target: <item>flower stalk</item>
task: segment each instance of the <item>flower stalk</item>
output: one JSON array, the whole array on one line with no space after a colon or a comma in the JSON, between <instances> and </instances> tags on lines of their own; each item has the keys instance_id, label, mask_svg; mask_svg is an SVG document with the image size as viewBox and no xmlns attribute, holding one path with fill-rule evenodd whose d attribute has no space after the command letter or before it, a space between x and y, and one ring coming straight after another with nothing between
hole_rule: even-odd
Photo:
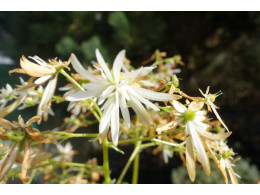
<instances>
[{"instance_id":1,"label":"flower stalk","mask_svg":"<svg viewBox=\"0 0 260 195\"><path fill-rule=\"evenodd\" d=\"M109 162L109 156L108 151L109 147L107 137L103 142L103 168L105 180L106 185L107 184L111 184L112 182L110 177Z\"/></svg>"}]
</instances>

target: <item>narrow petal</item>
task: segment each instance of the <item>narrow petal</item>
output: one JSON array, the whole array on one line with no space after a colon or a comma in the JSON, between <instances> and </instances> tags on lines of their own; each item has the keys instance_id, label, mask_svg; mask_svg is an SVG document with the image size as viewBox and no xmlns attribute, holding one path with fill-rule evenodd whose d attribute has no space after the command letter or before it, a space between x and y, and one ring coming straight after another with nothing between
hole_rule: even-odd
<instances>
[{"instance_id":1,"label":"narrow petal","mask_svg":"<svg viewBox=\"0 0 260 195\"><path fill-rule=\"evenodd\" d=\"M4 128L4 129L11 130L12 129L12 125L11 124L8 120L1 118L0 119L0 126Z\"/></svg>"},{"instance_id":2,"label":"narrow petal","mask_svg":"<svg viewBox=\"0 0 260 195\"><path fill-rule=\"evenodd\" d=\"M143 121L150 126L153 126L153 122L150 115L149 114L145 109L141 103L134 97L131 96L129 102L130 105L140 118Z\"/></svg>"},{"instance_id":3,"label":"narrow petal","mask_svg":"<svg viewBox=\"0 0 260 195\"><path fill-rule=\"evenodd\" d=\"M99 82L101 79L97 77L96 77L88 72L81 64L78 60L76 56L73 54L72 53L70 57L73 68L75 69L77 73L83 76L87 79L93 82Z\"/></svg>"},{"instance_id":4,"label":"narrow petal","mask_svg":"<svg viewBox=\"0 0 260 195\"><path fill-rule=\"evenodd\" d=\"M1 158L0 165L0 181L1 181L12 167L16 159L19 152L19 148L20 144L19 142L13 142L10 146L8 151L2 159Z\"/></svg>"},{"instance_id":5,"label":"narrow petal","mask_svg":"<svg viewBox=\"0 0 260 195\"><path fill-rule=\"evenodd\" d=\"M106 75L108 79L112 82L113 82L113 78L111 74L109 69L108 68L108 67L105 62L99 50L97 48L96 51L96 55L98 62Z\"/></svg>"},{"instance_id":6,"label":"narrow petal","mask_svg":"<svg viewBox=\"0 0 260 195\"><path fill-rule=\"evenodd\" d=\"M238 182L236 176L236 175L233 170L229 162L226 162L226 167L228 171L231 181L232 184L238 184Z\"/></svg>"},{"instance_id":7,"label":"narrow petal","mask_svg":"<svg viewBox=\"0 0 260 195\"><path fill-rule=\"evenodd\" d=\"M194 145L198 153L198 155L201 161L201 163L203 167L206 174L206 175L210 175L210 169L209 160L202 143L200 139L201 139L195 129L194 130L192 126L190 126L190 122L187 122L187 126L189 126L190 131L193 142Z\"/></svg>"},{"instance_id":8,"label":"narrow petal","mask_svg":"<svg viewBox=\"0 0 260 195\"><path fill-rule=\"evenodd\" d=\"M45 82L52 77L50 76L52 75L46 75L48 76L43 76L39 78L34 81L35 84L41 84Z\"/></svg>"},{"instance_id":9,"label":"narrow petal","mask_svg":"<svg viewBox=\"0 0 260 195\"><path fill-rule=\"evenodd\" d=\"M210 140L218 141L219 140L223 140L230 136L232 132L227 132L214 134L207 131L206 128L201 128L201 127L200 123L199 123L195 121L194 120L193 124L190 124L196 129L200 135Z\"/></svg>"},{"instance_id":10,"label":"narrow petal","mask_svg":"<svg viewBox=\"0 0 260 195\"><path fill-rule=\"evenodd\" d=\"M65 99L68 101L80 101L88 99L93 97L96 96L96 93L91 93L88 91L79 91L75 93L66 97Z\"/></svg>"},{"instance_id":11,"label":"narrow petal","mask_svg":"<svg viewBox=\"0 0 260 195\"><path fill-rule=\"evenodd\" d=\"M113 104L110 104L108 108L104 110L104 111L101 118L99 125L99 134L102 135L104 134L104 131L105 133L109 125L111 118L111 116L113 108Z\"/></svg>"},{"instance_id":12,"label":"narrow petal","mask_svg":"<svg viewBox=\"0 0 260 195\"><path fill-rule=\"evenodd\" d=\"M0 118L3 118L9 114L19 106L23 103L26 97L27 96L21 96L12 103L6 107L0 110Z\"/></svg>"},{"instance_id":13,"label":"narrow petal","mask_svg":"<svg viewBox=\"0 0 260 195\"><path fill-rule=\"evenodd\" d=\"M134 82L136 82L138 80L142 80L142 78L148 74L155 68L157 67L142 67L137 70L131 71L128 75L127 73L127 77L129 77L129 83Z\"/></svg>"},{"instance_id":14,"label":"narrow petal","mask_svg":"<svg viewBox=\"0 0 260 195\"><path fill-rule=\"evenodd\" d=\"M186 126L186 163L188 174L189 176L191 181L194 182L196 174L195 166L195 162L193 148L192 140L190 131L189 126Z\"/></svg>"},{"instance_id":15,"label":"narrow petal","mask_svg":"<svg viewBox=\"0 0 260 195\"><path fill-rule=\"evenodd\" d=\"M149 108L151 108L155 110L155 111L159 111L160 109L155 105L151 102L147 100L135 92L132 87L128 86L127 85L127 90L129 94L130 92L131 96L134 96L135 97Z\"/></svg>"},{"instance_id":16,"label":"narrow petal","mask_svg":"<svg viewBox=\"0 0 260 195\"><path fill-rule=\"evenodd\" d=\"M116 86L112 85L108 87L101 93L101 94L98 101L98 105L101 105L110 94L114 91L115 87Z\"/></svg>"},{"instance_id":17,"label":"narrow petal","mask_svg":"<svg viewBox=\"0 0 260 195\"><path fill-rule=\"evenodd\" d=\"M27 127L33 123L39 120L40 120L41 117L39 116L35 116L31 118L26 122L25 127Z\"/></svg>"},{"instance_id":18,"label":"narrow petal","mask_svg":"<svg viewBox=\"0 0 260 195\"><path fill-rule=\"evenodd\" d=\"M123 51L120 51L118 55L116 57L113 64L113 71L116 84L117 83L119 83L119 81L121 69L122 68L125 54L125 50L121 50Z\"/></svg>"},{"instance_id":19,"label":"narrow petal","mask_svg":"<svg viewBox=\"0 0 260 195\"><path fill-rule=\"evenodd\" d=\"M228 132L230 130L228 128L222 120L214 106L211 105L211 107L217 118L225 128Z\"/></svg>"},{"instance_id":20,"label":"narrow petal","mask_svg":"<svg viewBox=\"0 0 260 195\"><path fill-rule=\"evenodd\" d=\"M99 82L100 83L89 83L81 85L87 90L92 91L98 90L102 91L109 86L108 84L104 84Z\"/></svg>"},{"instance_id":21,"label":"narrow petal","mask_svg":"<svg viewBox=\"0 0 260 195\"><path fill-rule=\"evenodd\" d=\"M39 57L35 55L36 56L30 57L32 56L28 56L28 57L36 62L40 65L44 67L48 66L47 65L47 63Z\"/></svg>"},{"instance_id":22,"label":"narrow petal","mask_svg":"<svg viewBox=\"0 0 260 195\"><path fill-rule=\"evenodd\" d=\"M112 94L107 100L104 104L100 109L102 110L106 110L109 106L110 108L111 103L112 105L114 101L114 95Z\"/></svg>"},{"instance_id":23,"label":"narrow petal","mask_svg":"<svg viewBox=\"0 0 260 195\"><path fill-rule=\"evenodd\" d=\"M22 169L20 175L20 179L24 182L28 182L30 179L27 175L28 166L30 161L30 145L29 141L25 140L24 145L24 156L22 165Z\"/></svg>"},{"instance_id":24,"label":"narrow petal","mask_svg":"<svg viewBox=\"0 0 260 195\"><path fill-rule=\"evenodd\" d=\"M113 108L111 115L111 130L112 140L114 145L117 146L118 142L119 132L119 103L118 92L116 92L115 95L115 100Z\"/></svg>"},{"instance_id":25,"label":"narrow petal","mask_svg":"<svg viewBox=\"0 0 260 195\"><path fill-rule=\"evenodd\" d=\"M39 164L39 163L52 157L54 155L52 153L44 152L42 154L38 154L38 155L31 159L30 160L30 164L34 165Z\"/></svg>"},{"instance_id":26,"label":"narrow petal","mask_svg":"<svg viewBox=\"0 0 260 195\"><path fill-rule=\"evenodd\" d=\"M24 127L25 125L24 121L21 115L18 116L18 121L21 127Z\"/></svg>"},{"instance_id":27,"label":"narrow petal","mask_svg":"<svg viewBox=\"0 0 260 195\"><path fill-rule=\"evenodd\" d=\"M172 130L179 124L183 121L183 118L179 118L175 121L173 121L163 126L156 129L157 132L160 132Z\"/></svg>"},{"instance_id":28,"label":"narrow petal","mask_svg":"<svg viewBox=\"0 0 260 195\"><path fill-rule=\"evenodd\" d=\"M228 179L226 171L226 167L225 160L221 158L220 161L220 163L218 164L220 164L218 168L219 168L224 178L226 184L230 183L228 181Z\"/></svg>"},{"instance_id":29,"label":"narrow petal","mask_svg":"<svg viewBox=\"0 0 260 195\"><path fill-rule=\"evenodd\" d=\"M129 129L131 124L130 120L130 116L129 111L126 105L126 101L124 97L122 96L121 95L119 99L120 103L119 102L120 106L120 107L123 118L126 123L126 124Z\"/></svg>"},{"instance_id":30,"label":"narrow petal","mask_svg":"<svg viewBox=\"0 0 260 195\"><path fill-rule=\"evenodd\" d=\"M164 93L158 92L156 92L142 88L137 87L133 86L134 89L136 93L137 93L143 97L151 100L160 101L169 101L175 99L173 100L177 100L181 98L181 96L176 96L178 95Z\"/></svg>"},{"instance_id":31,"label":"narrow petal","mask_svg":"<svg viewBox=\"0 0 260 195\"><path fill-rule=\"evenodd\" d=\"M54 94L56 88L57 80L57 76L54 77L54 78L50 80L46 87L44 92L40 103L37 110L37 115L43 115L41 114L45 112L46 105L52 103L50 102L52 98L52 97ZM42 121L37 122L39 123Z\"/></svg>"},{"instance_id":32,"label":"narrow petal","mask_svg":"<svg viewBox=\"0 0 260 195\"><path fill-rule=\"evenodd\" d=\"M184 106L184 105L177 101L174 101L172 102L174 107L178 112L183 113L188 109Z\"/></svg>"}]
</instances>

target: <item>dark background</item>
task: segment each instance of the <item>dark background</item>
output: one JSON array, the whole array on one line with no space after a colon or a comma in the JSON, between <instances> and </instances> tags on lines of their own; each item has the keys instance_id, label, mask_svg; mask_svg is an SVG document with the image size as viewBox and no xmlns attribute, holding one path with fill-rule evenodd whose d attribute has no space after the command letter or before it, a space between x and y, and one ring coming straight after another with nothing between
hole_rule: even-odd
<instances>
[{"instance_id":1,"label":"dark background","mask_svg":"<svg viewBox=\"0 0 260 195\"><path fill-rule=\"evenodd\" d=\"M7 69L18 68L20 55L37 55L44 59L58 57L66 61L73 51L85 66L90 65L91 60L95 60L94 48L99 48L105 59L111 63L118 52L122 49L126 49L126 57L131 60L131 64L136 67L140 66L141 62L149 58L156 49L167 52L169 57L180 53L186 66L181 68L183 73L177 74L180 79L180 88L189 95L196 96L200 95L198 88L205 91L207 86L211 86L211 93L221 90L224 94L217 98L216 104L222 108L218 111L222 118L233 133L228 143L236 152L244 158L249 158L251 163L256 165L260 168L260 144L259 126L260 116L259 112L260 48L260 12L255 12L0 12L0 52L4 55L11 57L14 61L14 66L1 66L1 88L8 81L13 85L18 83L18 77L14 75L10 78L7 73ZM157 163L161 162L158 156L153 156L148 152L141 153L140 177L140 183L170 183L170 175L171 169L181 164L177 157L167 165ZM116 154L112 151L111 162L112 176L117 177L122 169L127 158L123 158L121 154ZM62 121L62 117L57 119L50 118L52 128L59 125ZM124 148L126 152L126 157L131 154L132 148ZM164 173L164 177L156 176ZM62 108L60 113L67 109ZM79 162L83 159L76 158ZM131 171L127 176L131 177ZM34 115L34 112L28 114ZM87 155L86 151L82 153Z\"/></svg>"}]
</instances>

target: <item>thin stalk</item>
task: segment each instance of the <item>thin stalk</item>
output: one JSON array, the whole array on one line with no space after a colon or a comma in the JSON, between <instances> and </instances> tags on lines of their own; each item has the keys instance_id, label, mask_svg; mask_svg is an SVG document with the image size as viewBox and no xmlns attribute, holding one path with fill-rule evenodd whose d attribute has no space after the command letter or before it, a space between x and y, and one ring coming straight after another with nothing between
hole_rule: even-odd
<instances>
[{"instance_id":1,"label":"thin stalk","mask_svg":"<svg viewBox=\"0 0 260 195\"><path fill-rule=\"evenodd\" d=\"M61 69L60 72L62 74L70 81L78 88L82 91L85 91L85 89L76 81L67 73L63 70L65 69ZM100 117L102 116L102 113L99 107L96 103L92 98L90 98L91 102L92 102L95 109L99 113L99 117L97 114L94 110L89 104L89 102L87 106L89 107L90 110L90 107L93 114L94 114L96 118L100 121Z\"/></svg>"},{"instance_id":2,"label":"thin stalk","mask_svg":"<svg viewBox=\"0 0 260 195\"><path fill-rule=\"evenodd\" d=\"M133 184L137 184L138 180L139 166L139 161L140 153L140 149L136 154L134 158L133 168L132 183ZM135 144L135 148L140 148L140 146L142 143L142 141L138 140L140 141L136 141ZM140 132L138 129L136 132L136 138L140 138L143 136L141 135L140 137Z\"/></svg>"},{"instance_id":3,"label":"thin stalk","mask_svg":"<svg viewBox=\"0 0 260 195\"><path fill-rule=\"evenodd\" d=\"M138 141L150 141L154 138L156 138L160 136L169 134L175 132L183 130L185 128L178 128L180 129L176 129L172 131L170 131L163 133L148 137L142 138L138 138L132 139L122 140L118 141L118 144L133 143L137 142Z\"/></svg>"},{"instance_id":4,"label":"thin stalk","mask_svg":"<svg viewBox=\"0 0 260 195\"><path fill-rule=\"evenodd\" d=\"M103 169L104 173L105 181L106 184L110 184L112 183L111 181L110 174L109 165L109 161L108 148L109 150L108 141L106 137L105 140L103 142Z\"/></svg>"},{"instance_id":5,"label":"thin stalk","mask_svg":"<svg viewBox=\"0 0 260 195\"><path fill-rule=\"evenodd\" d=\"M86 100L84 101L88 109L92 112L96 119L100 122L100 117L97 113L92 107L89 103L88 100Z\"/></svg>"},{"instance_id":6,"label":"thin stalk","mask_svg":"<svg viewBox=\"0 0 260 195\"><path fill-rule=\"evenodd\" d=\"M43 131L45 132L41 132L41 134L59 134L64 135L70 137L98 137L99 135L100 134L95 134L79 133L71 133L59 131Z\"/></svg>"},{"instance_id":7,"label":"thin stalk","mask_svg":"<svg viewBox=\"0 0 260 195\"><path fill-rule=\"evenodd\" d=\"M67 73L63 70L65 69L61 69L60 72L62 74L70 81L78 88L82 91L85 91L85 89L76 81Z\"/></svg>"},{"instance_id":8,"label":"thin stalk","mask_svg":"<svg viewBox=\"0 0 260 195\"><path fill-rule=\"evenodd\" d=\"M50 161L50 162L43 164L35 166L32 167L28 169L29 171L35 169L42 167L45 167L51 165L62 165L71 166L78 167L89 168L99 170L103 169L99 166L91 165L79 163L68 162L54 161ZM21 171L18 171L14 172L6 176L6 178L8 178L19 174L20 172Z\"/></svg>"},{"instance_id":9,"label":"thin stalk","mask_svg":"<svg viewBox=\"0 0 260 195\"><path fill-rule=\"evenodd\" d=\"M136 155L139 151L140 147L138 146L136 147L135 148L133 152L128 160L126 165L125 166L118 179L117 184L121 184L124 177L131 164L134 159Z\"/></svg>"},{"instance_id":10,"label":"thin stalk","mask_svg":"<svg viewBox=\"0 0 260 195\"><path fill-rule=\"evenodd\" d=\"M139 166L140 151L139 149L135 156L133 166L133 171L132 180L132 184L136 184L138 183L139 167ZM138 141L136 144L136 148L139 148L141 144L141 141Z\"/></svg>"}]
</instances>

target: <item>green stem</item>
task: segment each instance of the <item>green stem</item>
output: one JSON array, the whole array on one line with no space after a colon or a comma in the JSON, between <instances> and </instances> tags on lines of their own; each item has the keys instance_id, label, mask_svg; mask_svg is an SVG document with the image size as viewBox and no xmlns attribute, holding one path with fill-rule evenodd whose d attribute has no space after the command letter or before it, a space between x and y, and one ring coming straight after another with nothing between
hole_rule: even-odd
<instances>
[{"instance_id":1,"label":"green stem","mask_svg":"<svg viewBox=\"0 0 260 195\"><path fill-rule=\"evenodd\" d=\"M85 89L76 81L68 74L63 70L65 69L61 69L60 72L62 74L69 80L77 87L82 91L85 91Z\"/></svg>"},{"instance_id":2,"label":"green stem","mask_svg":"<svg viewBox=\"0 0 260 195\"><path fill-rule=\"evenodd\" d=\"M132 180L132 184L136 184L138 183L139 167L139 163L140 151L139 149L135 156L133 166L133 171ZM140 148L140 146L142 142L140 141L137 142L135 147L138 148Z\"/></svg>"},{"instance_id":3,"label":"green stem","mask_svg":"<svg viewBox=\"0 0 260 195\"><path fill-rule=\"evenodd\" d=\"M127 171L135 157L138 152L139 152L140 146L139 146L135 147L135 148L133 152L128 160L126 165L125 166L118 179L117 184L121 184L124 177Z\"/></svg>"},{"instance_id":4,"label":"green stem","mask_svg":"<svg viewBox=\"0 0 260 195\"><path fill-rule=\"evenodd\" d=\"M102 115L102 113L99 107L95 101L91 98L92 99L90 99L93 104L94 108L96 109L99 114L100 118Z\"/></svg>"},{"instance_id":5,"label":"green stem","mask_svg":"<svg viewBox=\"0 0 260 195\"><path fill-rule=\"evenodd\" d=\"M90 99L90 100L93 104L94 108L96 109L99 114L99 117L97 114L94 110L89 104L87 101L87 105L90 110L91 107L91 111L100 122L100 118L102 115L102 113L99 107L95 101L91 98ZM70 81L78 88L82 91L85 91L85 89L76 81L68 74L63 70L65 69L61 69L60 72L62 74Z\"/></svg>"},{"instance_id":6,"label":"green stem","mask_svg":"<svg viewBox=\"0 0 260 195\"><path fill-rule=\"evenodd\" d=\"M100 121L100 117L96 112L91 106L88 101L89 100L86 100L84 101L87 107L93 114L98 121Z\"/></svg>"},{"instance_id":7,"label":"green stem","mask_svg":"<svg viewBox=\"0 0 260 195\"><path fill-rule=\"evenodd\" d=\"M133 139L123 140L118 141L118 145L119 144L134 143L138 141L150 141L154 138L156 138L160 136L169 134L175 132L183 130L185 128L178 128L180 129L176 129L172 131L170 131L156 135L148 137L142 138L137 138Z\"/></svg>"},{"instance_id":8,"label":"green stem","mask_svg":"<svg viewBox=\"0 0 260 195\"><path fill-rule=\"evenodd\" d=\"M70 137L97 137L100 135L98 134L93 134L81 133L83 134L79 133L75 134L76 133L71 133L59 131L43 131L45 132L41 132L41 134L59 134L64 135Z\"/></svg>"},{"instance_id":9,"label":"green stem","mask_svg":"<svg viewBox=\"0 0 260 195\"><path fill-rule=\"evenodd\" d=\"M35 166L32 167L27 170L30 171L41 167L45 167L51 165L62 165L71 166L78 167L89 168L99 170L101 170L101 167L99 166L85 164L79 163L68 162L54 161L50 161L50 162L43 164ZM17 171L15 172L14 172L6 176L6 178L8 178L14 176L21 173L19 172L21 171Z\"/></svg>"},{"instance_id":10,"label":"green stem","mask_svg":"<svg viewBox=\"0 0 260 195\"><path fill-rule=\"evenodd\" d=\"M109 150L108 141L106 137L105 140L103 142L103 169L104 173L105 181L106 184L110 184L112 183L111 181L110 174L109 165L109 161L108 148Z\"/></svg>"}]
</instances>

